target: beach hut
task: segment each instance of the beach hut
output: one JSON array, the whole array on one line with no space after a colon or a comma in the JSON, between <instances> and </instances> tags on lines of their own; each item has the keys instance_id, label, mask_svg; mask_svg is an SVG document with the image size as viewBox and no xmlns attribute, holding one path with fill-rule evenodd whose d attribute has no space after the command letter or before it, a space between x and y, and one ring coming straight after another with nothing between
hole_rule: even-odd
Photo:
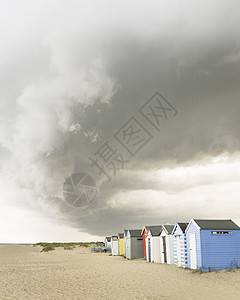
<instances>
[{"instance_id":1,"label":"beach hut","mask_svg":"<svg viewBox=\"0 0 240 300\"><path fill-rule=\"evenodd\" d=\"M122 233L118 233L118 251L119 255L124 255L124 234Z\"/></svg>"},{"instance_id":2,"label":"beach hut","mask_svg":"<svg viewBox=\"0 0 240 300\"><path fill-rule=\"evenodd\" d=\"M123 232L124 236L124 257L126 257L126 250L127 246L126 248L127 242L127 234L128 230L126 229L124 229L124 234Z\"/></svg>"},{"instance_id":3,"label":"beach hut","mask_svg":"<svg viewBox=\"0 0 240 300\"><path fill-rule=\"evenodd\" d=\"M105 246L107 247L111 247L112 243L111 245L111 237L106 237L105 240Z\"/></svg>"},{"instance_id":4,"label":"beach hut","mask_svg":"<svg viewBox=\"0 0 240 300\"><path fill-rule=\"evenodd\" d=\"M141 229L137 230L129 230L127 231L126 242L126 258L131 259L139 258L143 258L143 251L142 240Z\"/></svg>"},{"instance_id":5,"label":"beach hut","mask_svg":"<svg viewBox=\"0 0 240 300\"><path fill-rule=\"evenodd\" d=\"M143 248L144 258L146 258L146 244L147 230L149 226L143 226L143 228L141 232L141 234L143 238Z\"/></svg>"},{"instance_id":6,"label":"beach hut","mask_svg":"<svg viewBox=\"0 0 240 300\"><path fill-rule=\"evenodd\" d=\"M240 265L240 227L231 220L215 220L211 219L206 220L200 219L192 219L189 224L186 230L187 242L188 267L192 269L200 269L204 272L216 271L226 269L237 269Z\"/></svg>"},{"instance_id":7,"label":"beach hut","mask_svg":"<svg viewBox=\"0 0 240 300\"><path fill-rule=\"evenodd\" d=\"M188 225L188 223L178 223L178 221L174 227L172 234L174 235L174 264L175 264L184 268L187 267L187 246L186 235L185 231Z\"/></svg>"},{"instance_id":8,"label":"beach hut","mask_svg":"<svg viewBox=\"0 0 240 300\"><path fill-rule=\"evenodd\" d=\"M118 255L118 236L112 236L111 238L112 248L111 247L112 252L111 250L112 255Z\"/></svg>"},{"instance_id":9,"label":"beach hut","mask_svg":"<svg viewBox=\"0 0 240 300\"><path fill-rule=\"evenodd\" d=\"M160 234L162 227L161 225L156 225L158 226L149 226L147 230L147 242L146 257L148 262L159 262L161 261L160 244Z\"/></svg>"},{"instance_id":10,"label":"beach hut","mask_svg":"<svg viewBox=\"0 0 240 300\"><path fill-rule=\"evenodd\" d=\"M161 258L161 263L173 264L174 262L173 240L173 236L172 233L174 226L175 225L162 225L162 230L160 234L160 240Z\"/></svg>"}]
</instances>

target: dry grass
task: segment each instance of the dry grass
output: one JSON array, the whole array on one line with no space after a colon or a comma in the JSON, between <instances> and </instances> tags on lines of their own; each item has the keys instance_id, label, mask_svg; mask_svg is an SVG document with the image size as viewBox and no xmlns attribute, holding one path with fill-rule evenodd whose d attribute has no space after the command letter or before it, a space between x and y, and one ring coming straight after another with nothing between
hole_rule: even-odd
<instances>
[{"instance_id":1,"label":"dry grass","mask_svg":"<svg viewBox=\"0 0 240 300\"><path fill-rule=\"evenodd\" d=\"M96 241L98 242L76 242L60 243L56 242L50 243L44 242L40 242L33 245L34 247L39 246L43 247L41 251L42 252L46 252L55 250L55 248L59 248L60 247L65 249L63 250L71 250L75 248L76 247L90 247L92 244L100 246L104 246L104 243L102 242Z\"/></svg>"}]
</instances>

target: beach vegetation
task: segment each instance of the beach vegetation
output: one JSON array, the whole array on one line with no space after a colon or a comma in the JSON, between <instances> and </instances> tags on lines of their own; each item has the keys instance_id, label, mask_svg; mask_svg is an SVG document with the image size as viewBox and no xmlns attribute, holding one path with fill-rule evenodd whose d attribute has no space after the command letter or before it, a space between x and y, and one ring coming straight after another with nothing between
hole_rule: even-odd
<instances>
[{"instance_id":1,"label":"beach vegetation","mask_svg":"<svg viewBox=\"0 0 240 300\"><path fill-rule=\"evenodd\" d=\"M49 245L49 246L44 247L41 251L42 252L47 252L55 250L55 248L54 247Z\"/></svg>"},{"instance_id":2,"label":"beach vegetation","mask_svg":"<svg viewBox=\"0 0 240 300\"><path fill-rule=\"evenodd\" d=\"M104 246L104 243L102 242L96 241L98 242L66 242L68 243L55 242L51 243L47 242L41 242L34 244L33 243L33 247L37 247L38 246L42 247L41 253L42 252L46 252L55 250L55 248L59 248L60 247L64 249L65 250L72 250L77 247L90 247L92 244L100 246Z\"/></svg>"}]
</instances>

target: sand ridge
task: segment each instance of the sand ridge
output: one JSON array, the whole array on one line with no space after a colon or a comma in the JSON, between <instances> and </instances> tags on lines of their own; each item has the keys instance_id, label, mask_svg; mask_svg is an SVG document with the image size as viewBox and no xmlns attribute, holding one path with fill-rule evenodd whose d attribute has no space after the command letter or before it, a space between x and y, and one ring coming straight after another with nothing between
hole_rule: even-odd
<instances>
[{"instance_id":1,"label":"sand ridge","mask_svg":"<svg viewBox=\"0 0 240 300\"><path fill-rule=\"evenodd\" d=\"M240 299L240 270L232 271L224 271L213 273L200 274L174 266L152 263L148 263L142 259L130 261L120 256L112 256L102 253L91 253L90 248L80 247L73 250L64 250L58 247L55 251L44 253L40 253L42 247L34 247L30 245L0 245L0 299L89 299L93 300L98 299L230 299Z\"/></svg>"}]
</instances>

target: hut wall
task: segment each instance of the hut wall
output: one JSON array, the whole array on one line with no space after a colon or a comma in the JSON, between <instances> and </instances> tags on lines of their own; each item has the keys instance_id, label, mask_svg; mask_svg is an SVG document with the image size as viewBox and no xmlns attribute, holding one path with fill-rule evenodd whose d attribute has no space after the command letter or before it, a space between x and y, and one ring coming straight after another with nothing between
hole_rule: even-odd
<instances>
[{"instance_id":1,"label":"hut wall","mask_svg":"<svg viewBox=\"0 0 240 300\"><path fill-rule=\"evenodd\" d=\"M172 264L174 263L173 242L173 235L169 234L171 235L167 235L166 237L167 249L167 264Z\"/></svg>"},{"instance_id":2,"label":"hut wall","mask_svg":"<svg viewBox=\"0 0 240 300\"><path fill-rule=\"evenodd\" d=\"M212 234L212 231L208 230L200 230L201 245L202 257L202 271L206 272L211 271L216 271L226 269L234 269L240 266L240 230L226 230L226 232L230 232L230 234Z\"/></svg>"},{"instance_id":3,"label":"hut wall","mask_svg":"<svg viewBox=\"0 0 240 300\"><path fill-rule=\"evenodd\" d=\"M151 236L146 236L146 260L149 262L151 262Z\"/></svg>"},{"instance_id":4,"label":"hut wall","mask_svg":"<svg viewBox=\"0 0 240 300\"><path fill-rule=\"evenodd\" d=\"M143 258L144 257L143 250L143 244L142 237L131 237L131 259L139 258Z\"/></svg>"},{"instance_id":5,"label":"hut wall","mask_svg":"<svg viewBox=\"0 0 240 300\"><path fill-rule=\"evenodd\" d=\"M124 230L124 256L126 257L127 241L127 232L128 231Z\"/></svg>"},{"instance_id":6,"label":"hut wall","mask_svg":"<svg viewBox=\"0 0 240 300\"><path fill-rule=\"evenodd\" d=\"M117 237L112 237L112 255L118 255L118 237L116 236Z\"/></svg>"},{"instance_id":7,"label":"hut wall","mask_svg":"<svg viewBox=\"0 0 240 300\"><path fill-rule=\"evenodd\" d=\"M131 250L131 237L128 235L127 234L126 241L126 258L131 259L132 259Z\"/></svg>"},{"instance_id":8,"label":"hut wall","mask_svg":"<svg viewBox=\"0 0 240 300\"><path fill-rule=\"evenodd\" d=\"M190 235L195 235L196 249L196 265L195 269L199 269L202 268L202 261L201 248L200 231L198 227L196 226L194 222L191 222L188 227L186 234L187 240L187 254L188 264L188 268L192 268L191 255L191 253L190 252L194 249L190 250Z\"/></svg>"},{"instance_id":9,"label":"hut wall","mask_svg":"<svg viewBox=\"0 0 240 300\"><path fill-rule=\"evenodd\" d=\"M160 247L159 236L153 236L149 233L146 238L147 248L146 246L147 253L146 258L148 262L160 262L160 256L161 258L160 251Z\"/></svg>"},{"instance_id":10,"label":"hut wall","mask_svg":"<svg viewBox=\"0 0 240 300\"><path fill-rule=\"evenodd\" d=\"M160 247L160 241L159 243L160 237L158 236L152 236L151 239L151 262L160 263L161 258Z\"/></svg>"},{"instance_id":11,"label":"hut wall","mask_svg":"<svg viewBox=\"0 0 240 300\"><path fill-rule=\"evenodd\" d=\"M145 228L142 235L143 239L143 248L144 258L146 258L146 230Z\"/></svg>"},{"instance_id":12,"label":"hut wall","mask_svg":"<svg viewBox=\"0 0 240 300\"><path fill-rule=\"evenodd\" d=\"M119 238L119 245L118 243L119 247L119 255L124 255L124 238Z\"/></svg>"}]
</instances>

